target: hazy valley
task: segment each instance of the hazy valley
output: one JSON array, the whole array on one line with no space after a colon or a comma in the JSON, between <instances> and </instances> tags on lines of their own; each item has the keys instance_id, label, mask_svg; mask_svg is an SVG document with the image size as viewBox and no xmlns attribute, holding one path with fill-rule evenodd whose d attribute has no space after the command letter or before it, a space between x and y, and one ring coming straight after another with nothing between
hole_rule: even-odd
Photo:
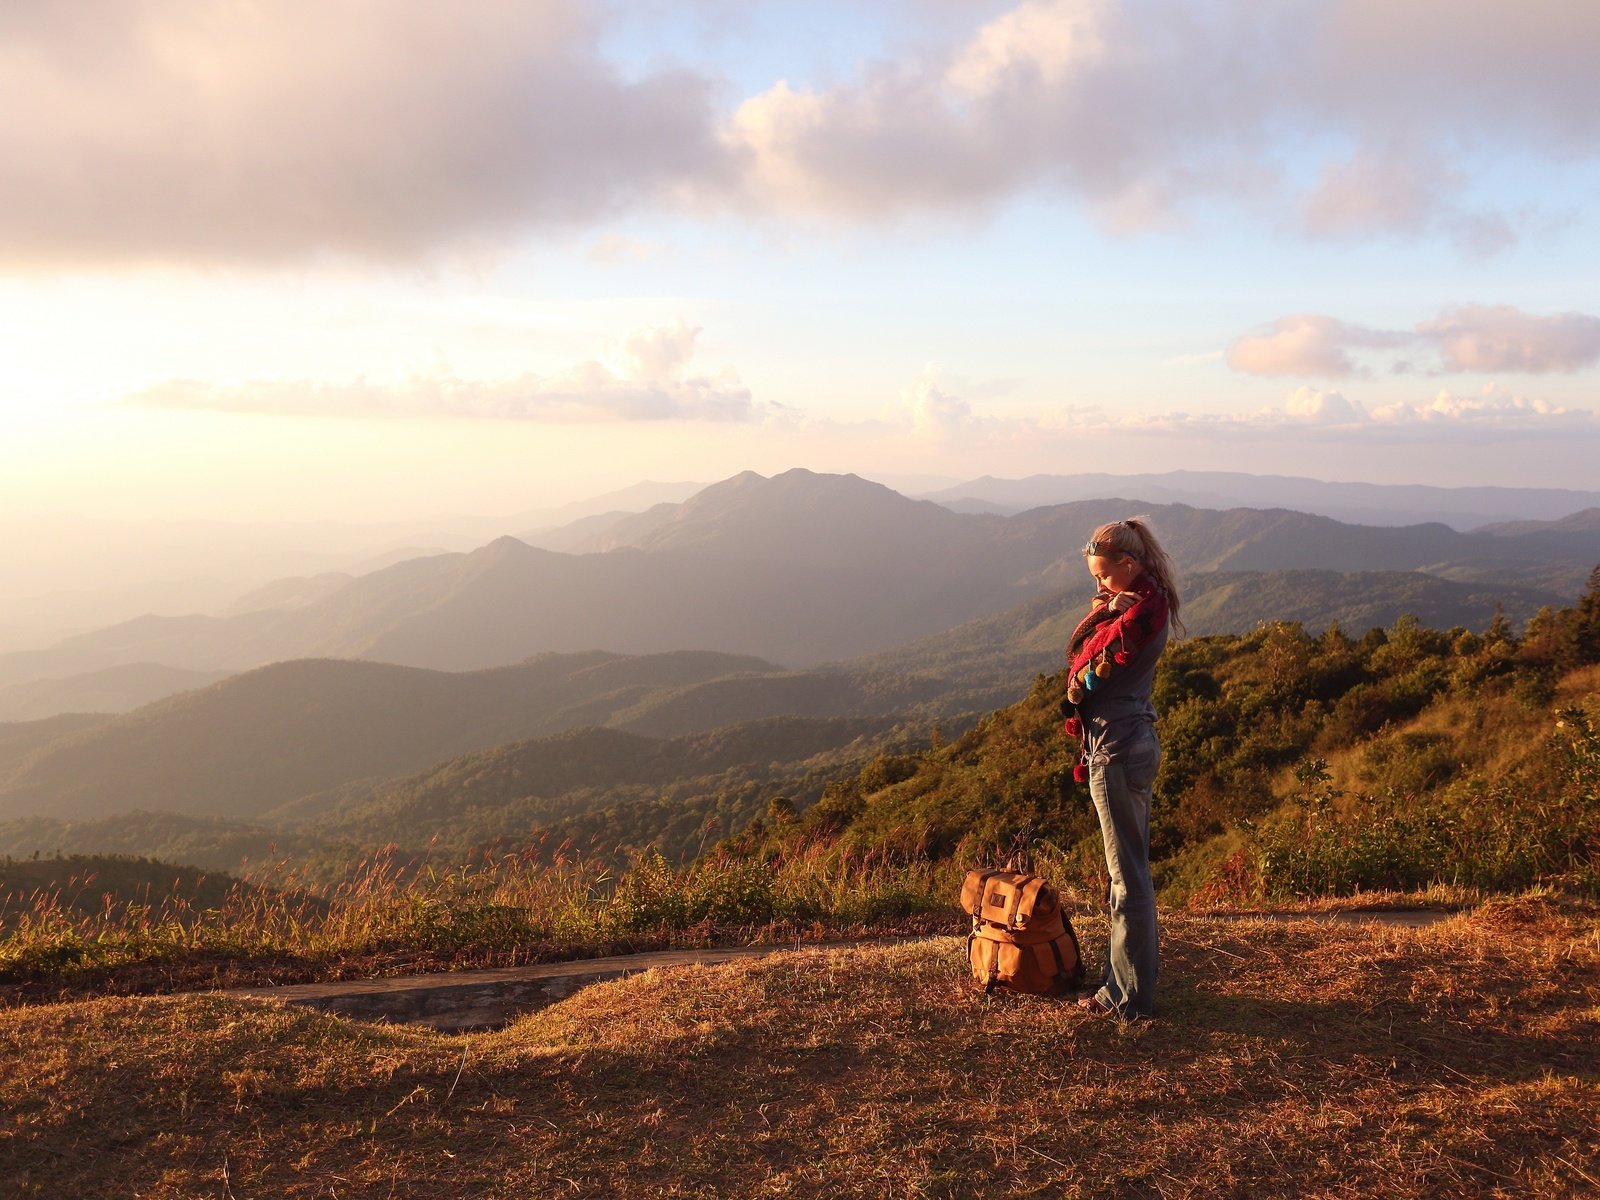
<instances>
[{"instance_id":1,"label":"hazy valley","mask_svg":"<svg viewBox=\"0 0 1600 1200\"><path fill-rule=\"evenodd\" d=\"M1600 551L1600 509L1465 534L1440 523L1405 526L1352 525L1290 509L1210 509L1131 498L1056 503L1007 516L955 512L860 479L796 471L769 480L749 473L642 512L592 516L526 541L506 535L470 551L414 557L359 575L328 574L276 581L236 600L227 614L148 615L33 649L0 654L0 717L18 721L65 711L122 711L195 679L177 674L241 671L296 657L357 658L450 671L514 665L533 654L598 650L634 655L693 649L752 655L796 669L883 652L971 620L1000 614L1047 594L1080 588L1077 539L1107 514L1148 510L1164 530L1197 596L1242 572L1316 571L1368 575L1358 580L1308 576L1273 583L1272 600L1252 603L1242 587L1195 609L1196 632L1234 632L1286 611L1311 625L1336 620L1355 630L1421 609L1444 624L1482 622L1490 589L1519 622L1541 606L1571 600Z\"/></svg>"},{"instance_id":2,"label":"hazy valley","mask_svg":"<svg viewBox=\"0 0 1600 1200\"><path fill-rule=\"evenodd\" d=\"M828 780L1004 708L1053 671L1086 595L1078 540L1101 519L1134 511L1150 511L1182 568L1190 635L1242 634L1273 621L1358 635L1413 617L1428 629L1522 627L1540 610L1571 605L1600 552L1600 509L1463 533L1446 525L1356 525L1290 509L1210 509L1132 499L1078 500L1008 514L959 512L855 478L795 471L768 480L751 472L638 512L592 511L539 535L561 551L504 536L472 551L405 560L362 575L286 579L257 590L233 615L142 618L41 649L0 656L0 712L29 717L0 724L0 853L119 851L231 869L276 847L305 858L391 842L463 853L475 846L555 833L614 856L657 844L677 856L738 832L777 794L803 810L819 798ZM1463 512L1500 500L1532 510L1586 497L1401 488L1393 499ZM962 494L1022 498L1060 493L1067 480L978 481ZM1167 476L1163 486L1282 492L1289 481ZM1373 489L1352 489L1345 501L1374 500Z\"/></svg>"}]
</instances>

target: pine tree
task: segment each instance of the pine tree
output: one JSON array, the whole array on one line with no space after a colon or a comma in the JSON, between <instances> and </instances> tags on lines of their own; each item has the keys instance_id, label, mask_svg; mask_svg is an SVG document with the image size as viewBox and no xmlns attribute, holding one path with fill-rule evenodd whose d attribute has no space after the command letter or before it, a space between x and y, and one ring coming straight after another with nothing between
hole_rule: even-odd
<instances>
[{"instance_id":1,"label":"pine tree","mask_svg":"<svg viewBox=\"0 0 1600 1200\"><path fill-rule=\"evenodd\" d=\"M1597 564L1588 577L1586 589L1577 606L1572 632L1572 648L1575 660L1579 663L1589 663L1600 662L1600 564Z\"/></svg>"}]
</instances>

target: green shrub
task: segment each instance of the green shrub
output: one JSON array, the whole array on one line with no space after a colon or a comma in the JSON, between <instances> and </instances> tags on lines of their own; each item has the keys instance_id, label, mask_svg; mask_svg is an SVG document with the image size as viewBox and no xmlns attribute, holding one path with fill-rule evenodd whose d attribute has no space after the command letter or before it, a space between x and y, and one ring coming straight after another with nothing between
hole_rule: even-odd
<instances>
[{"instance_id":1,"label":"green shrub","mask_svg":"<svg viewBox=\"0 0 1600 1200\"><path fill-rule=\"evenodd\" d=\"M610 915L625 930L683 929L704 921L729 924L750 924L770 921L776 913L772 867L757 860L722 855L685 867L673 867L658 851L651 851L637 859L623 876L611 901Z\"/></svg>"}]
</instances>

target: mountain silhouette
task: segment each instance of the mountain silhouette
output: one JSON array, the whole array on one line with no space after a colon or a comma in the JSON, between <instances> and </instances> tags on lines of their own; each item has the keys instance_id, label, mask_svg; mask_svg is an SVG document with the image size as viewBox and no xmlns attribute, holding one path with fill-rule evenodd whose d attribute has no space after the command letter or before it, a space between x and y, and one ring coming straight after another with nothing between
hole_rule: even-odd
<instances>
[{"instance_id":1,"label":"mountain silhouette","mask_svg":"<svg viewBox=\"0 0 1600 1200\"><path fill-rule=\"evenodd\" d=\"M749 472L706 488L683 503L660 505L592 533L591 552L562 554L506 536L470 552L425 556L363 575L320 597L297 592L295 606L223 617L146 617L65 641L48 650L0 655L0 684L79 674L137 661L204 671L239 670L305 657L365 659L446 672L507 666L537 654L602 650L627 656L694 649L748 655L796 669L880 652L1083 582L1082 539L1099 523L1141 512L1150 513L1182 572L1314 570L1422 572L1441 579L1540 589L1556 604L1577 595L1592 564L1593 531L1562 527L1531 534L1462 533L1440 522L1396 527L1354 525L1287 509L1208 509L1111 497L1036 508L1009 517L955 512L852 476L794 470L769 479Z\"/></svg>"}]
</instances>

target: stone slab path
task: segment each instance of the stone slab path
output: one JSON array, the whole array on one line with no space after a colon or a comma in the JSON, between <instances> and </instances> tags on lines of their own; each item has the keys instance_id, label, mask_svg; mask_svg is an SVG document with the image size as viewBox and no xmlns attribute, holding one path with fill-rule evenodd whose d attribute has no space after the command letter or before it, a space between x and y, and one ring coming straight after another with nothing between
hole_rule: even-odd
<instances>
[{"instance_id":1,"label":"stone slab path","mask_svg":"<svg viewBox=\"0 0 1600 1200\"><path fill-rule=\"evenodd\" d=\"M424 1025L448 1033L502 1028L520 1015L563 999L590 983L623 977L657 967L721 963L795 949L836 949L856 945L885 944L909 939L887 939L660 951L505 968L296 985L231 989L221 994L306 1006L355 1019ZM1422 927L1452 915L1435 910L1373 910L1314 913L1272 912L1197 914L1210 921L1315 920L1341 924Z\"/></svg>"},{"instance_id":2,"label":"stone slab path","mask_svg":"<svg viewBox=\"0 0 1600 1200\"><path fill-rule=\"evenodd\" d=\"M837 942L660 951L505 968L281 986L232 989L221 993L229 996L275 1000L359 1019L425 1025L442 1031L461 1032L500 1028L522 1014L555 1002L592 983L617 978L660 967L721 963L793 949L835 949L853 945L884 944L880 941Z\"/></svg>"}]
</instances>

